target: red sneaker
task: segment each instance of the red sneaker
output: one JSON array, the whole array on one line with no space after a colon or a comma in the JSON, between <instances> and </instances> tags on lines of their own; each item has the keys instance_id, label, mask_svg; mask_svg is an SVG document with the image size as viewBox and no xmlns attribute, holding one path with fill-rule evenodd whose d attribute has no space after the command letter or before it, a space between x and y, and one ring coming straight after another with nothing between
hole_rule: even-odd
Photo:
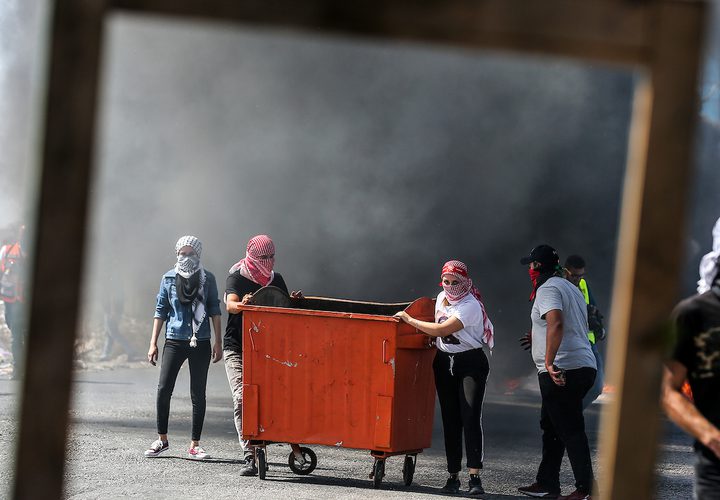
<instances>
[{"instance_id":1,"label":"red sneaker","mask_svg":"<svg viewBox=\"0 0 720 500\"><path fill-rule=\"evenodd\" d=\"M188 450L188 457L195 460L204 460L210 457L201 447L197 446Z\"/></svg>"}]
</instances>

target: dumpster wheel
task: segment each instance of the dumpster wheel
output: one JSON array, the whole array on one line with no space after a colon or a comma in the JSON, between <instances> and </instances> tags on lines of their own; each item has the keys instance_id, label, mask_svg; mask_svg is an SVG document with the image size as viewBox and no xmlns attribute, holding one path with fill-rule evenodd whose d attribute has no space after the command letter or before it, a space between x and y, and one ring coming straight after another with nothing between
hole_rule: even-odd
<instances>
[{"instance_id":1,"label":"dumpster wheel","mask_svg":"<svg viewBox=\"0 0 720 500\"><path fill-rule=\"evenodd\" d=\"M300 447L300 451L304 460L303 464L299 463L293 451L290 452L288 459L288 463L291 470L298 475L307 475L311 473L315 470L317 463L317 457L314 451L306 447Z\"/></svg>"},{"instance_id":2,"label":"dumpster wheel","mask_svg":"<svg viewBox=\"0 0 720 500\"><path fill-rule=\"evenodd\" d=\"M405 458L402 471L405 486L411 486L413 478L416 464L416 455L406 455Z\"/></svg>"},{"instance_id":3,"label":"dumpster wheel","mask_svg":"<svg viewBox=\"0 0 720 500\"><path fill-rule=\"evenodd\" d=\"M373 487L377 489L380 487L383 478L385 474L385 459L380 459L376 458L373 469Z\"/></svg>"},{"instance_id":4,"label":"dumpster wheel","mask_svg":"<svg viewBox=\"0 0 720 500\"><path fill-rule=\"evenodd\" d=\"M260 447L256 449L256 457L258 469L258 475L261 480L264 480L266 477L267 468L266 453L265 449Z\"/></svg>"}]
</instances>

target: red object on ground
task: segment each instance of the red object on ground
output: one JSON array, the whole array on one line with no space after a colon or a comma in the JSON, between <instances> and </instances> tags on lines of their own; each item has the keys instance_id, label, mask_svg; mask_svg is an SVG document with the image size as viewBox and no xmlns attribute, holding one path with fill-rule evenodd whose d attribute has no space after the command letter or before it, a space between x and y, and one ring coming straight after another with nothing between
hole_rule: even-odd
<instances>
[{"instance_id":1,"label":"red object on ground","mask_svg":"<svg viewBox=\"0 0 720 500\"><path fill-rule=\"evenodd\" d=\"M315 444L372 450L375 456L386 456L408 452L417 453L431 445L435 393L432 366L435 350L427 337L405 323L387 315L258 306L243 306L243 438L258 441ZM434 306L432 299L420 298L404 309L414 317L433 322Z\"/></svg>"}]
</instances>

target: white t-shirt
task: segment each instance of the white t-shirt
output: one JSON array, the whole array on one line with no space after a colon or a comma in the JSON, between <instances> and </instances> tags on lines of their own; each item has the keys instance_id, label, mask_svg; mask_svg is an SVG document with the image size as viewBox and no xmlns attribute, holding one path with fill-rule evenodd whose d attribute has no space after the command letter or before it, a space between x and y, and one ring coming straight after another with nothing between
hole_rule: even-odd
<instances>
[{"instance_id":1,"label":"white t-shirt","mask_svg":"<svg viewBox=\"0 0 720 500\"><path fill-rule=\"evenodd\" d=\"M438 337L436 343L437 348L445 352L452 353L457 353L479 348L483 347L482 337L484 332L482 307L475 297L471 294L469 294L455 304L445 305L445 293L443 290L437 297L435 305L435 319L436 323L442 323L454 316L461 321L463 328L451 335L458 339L460 343L454 344L449 344L442 341L442 338Z\"/></svg>"},{"instance_id":2,"label":"white t-shirt","mask_svg":"<svg viewBox=\"0 0 720 500\"><path fill-rule=\"evenodd\" d=\"M597 368L594 354L587 336L588 330L587 305L579 288L563 278L557 277L551 277L538 289L531 313L532 327L532 356L539 373L546 372L545 363L547 328L545 316L550 310L561 310L563 315L563 338L559 347L554 363L557 367L567 370L585 367Z\"/></svg>"}]
</instances>

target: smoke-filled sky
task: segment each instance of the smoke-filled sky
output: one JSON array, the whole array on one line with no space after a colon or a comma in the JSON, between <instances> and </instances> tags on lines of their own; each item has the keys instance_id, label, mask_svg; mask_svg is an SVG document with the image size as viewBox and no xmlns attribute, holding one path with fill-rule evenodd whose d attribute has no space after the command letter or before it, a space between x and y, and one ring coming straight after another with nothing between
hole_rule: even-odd
<instances>
[{"instance_id":1,"label":"smoke-filled sky","mask_svg":"<svg viewBox=\"0 0 720 500\"><path fill-rule=\"evenodd\" d=\"M3 118L0 122L0 202L0 239L8 237L27 208L27 190L32 179L30 164L31 155L30 150L34 113L32 100L37 97L37 75L35 71L38 60L38 42L40 38L41 14L45 2L16 0L0 0L0 114Z\"/></svg>"},{"instance_id":2,"label":"smoke-filled sky","mask_svg":"<svg viewBox=\"0 0 720 500\"><path fill-rule=\"evenodd\" d=\"M291 288L301 288L308 294L376 301L400 301L437 293L440 267L453 257L467 262L497 328L498 354L517 350L515 341L527 328L529 281L518 259L539 242L555 244L563 256L575 252L587 256L592 285L605 306L610 285L633 80L629 72L548 59L530 59L418 46L363 42L205 24L118 17L109 26L102 99L99 174L94 192L93 240L94 270L118 268L131 295L126 301L135 314L150 318L160 275L173 264L175 239L185 233L196 234L204 243L203 263L223 282L229 266L242 256L249 236L267 232L277 243L277 267ZM92 273L89 281L101 287L102 273Z\"/></svg>"},{"instance_id":3,"label":"smoke-filled sky","mask_svg":"<svg viewBox=\"0 0 720 500\"><path fill-rule=\"evenodd\" d=\"M94 311L110 275L126 290L126 311L149 324L160 277L174 263L174 243L181 234L195 234L204 242L203 265L216 274L221 288L230 265L243 256L248 237L267 232L277 243L277 267L291 287L309 294L377 301L400 301L437 293L440 267L453 257L467 262L498 332L494 369L526 359L515 342L528 326L530 282L518 259L538 243L553 243L564 257L579 252L588 260L588 278L602 309L608 311L634 75L624 69L545 58L523 58L514 55L260 30L245 26L196 23L168 19L115 16L107 26L99 125L98 169L92 194L86 311ZM37 37L39 3L4 0L0 14L0 110L27 129L30 59ZM688 269L696 265L718 211L717 128L706 122L701 129L700 170L692 229L700 237L689 244ZM1 228L19 219L25 180L22 168L28 141L5 120L0 126L3 149L19 151L0 158L3 182L0 200Z\"/></svg>"}]
</instances>

